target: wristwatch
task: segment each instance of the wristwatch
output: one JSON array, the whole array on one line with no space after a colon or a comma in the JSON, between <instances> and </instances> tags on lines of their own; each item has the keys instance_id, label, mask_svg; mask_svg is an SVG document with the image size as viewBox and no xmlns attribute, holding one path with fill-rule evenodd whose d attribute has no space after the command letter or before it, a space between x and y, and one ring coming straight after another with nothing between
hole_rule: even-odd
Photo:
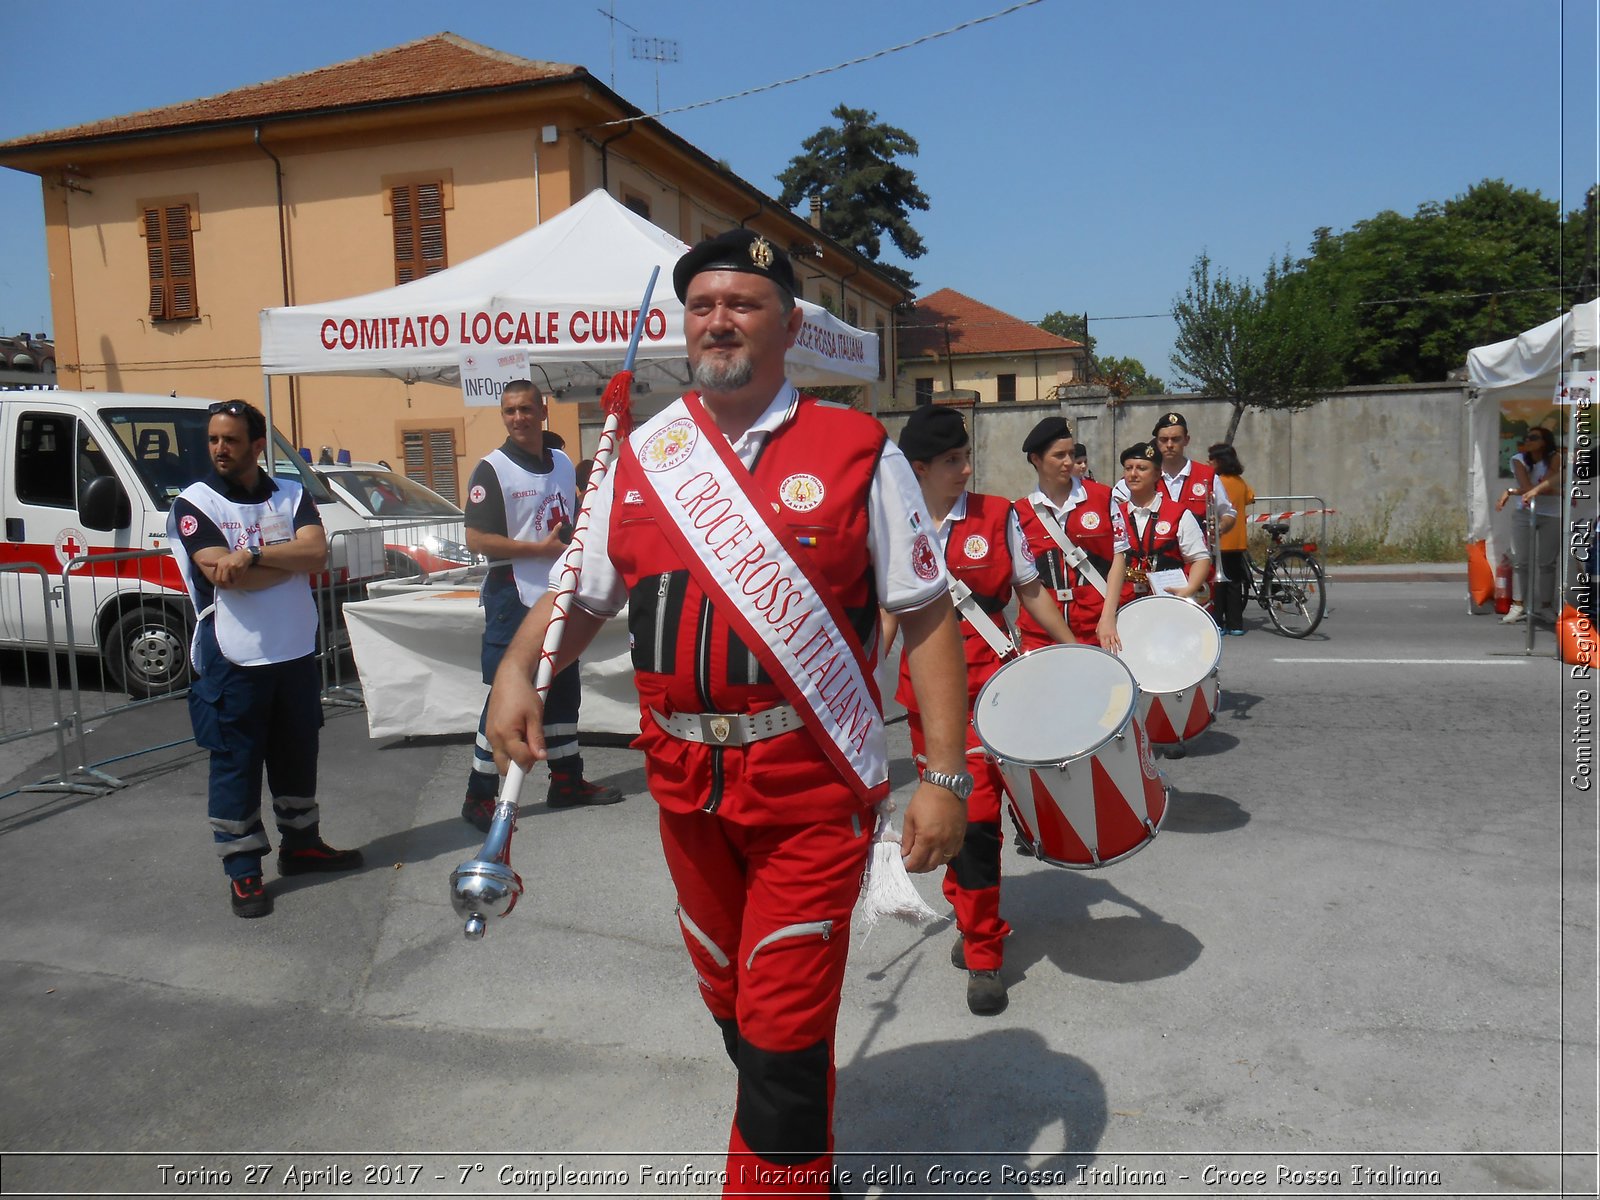
<instances>
[{"instance_id":1,"label":"wristwatch","mask_svg":"<svg viewBox=\"0 0 1600 1200\"><path fill-rule=\"evenodd\" d=\"M928 769L924 771L922 777L924 781L952 792L958 799L964 802L970 797L974 787L974 778L969 772L949 773Z\"/></svg>"},{"instance_id":2,"label":"wristwatch","mask_svg":"<svg viewBox=\"0 0 1600 1200\"><path fill-rule=\"evenodd\" d=\"M262 555L262 550L260 546L254 545L249 547L250 559L250 565L253 567L260 563Z\"/></svg>"}]
</instances>

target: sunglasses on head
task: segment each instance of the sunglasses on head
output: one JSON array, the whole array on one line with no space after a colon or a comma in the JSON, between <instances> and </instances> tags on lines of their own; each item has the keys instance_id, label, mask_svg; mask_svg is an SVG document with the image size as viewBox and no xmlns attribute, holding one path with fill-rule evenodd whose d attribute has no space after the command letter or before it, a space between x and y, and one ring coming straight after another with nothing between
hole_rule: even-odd
<instances>
[{"instance_id":1,"label":"sunglasses on head","mask_svg":"<svg viewBox=\"0 0 1600 1200\"><path fill-rule=\"evenodd\" d=\"M248 407L243 401L231 400L209 404L207 412L211 415L223 414L238 417L248 417Z\"/></svg>"}]
</instances>

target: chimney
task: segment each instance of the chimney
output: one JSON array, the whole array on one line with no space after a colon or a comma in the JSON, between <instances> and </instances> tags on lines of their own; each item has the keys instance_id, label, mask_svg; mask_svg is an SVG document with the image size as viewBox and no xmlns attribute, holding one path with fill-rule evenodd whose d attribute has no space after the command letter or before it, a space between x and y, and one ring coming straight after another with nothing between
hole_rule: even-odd
<instances>
[{"instance_id":1,"label":"chimney","mask_svg":"<svg viewBox=\"0 0 1600 1200\"><path fill-rule=\"evenodd\" d=\"M812 227L820 231L822 226L822 200L820 194L813 194L810 198L810 213L809 222Z\"/></svg>"}]
</instances>

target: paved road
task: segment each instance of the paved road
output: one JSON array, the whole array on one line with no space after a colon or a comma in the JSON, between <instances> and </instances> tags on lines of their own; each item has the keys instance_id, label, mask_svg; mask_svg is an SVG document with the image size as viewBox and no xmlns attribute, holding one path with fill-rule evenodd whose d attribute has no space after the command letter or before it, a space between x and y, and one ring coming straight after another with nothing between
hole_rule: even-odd
<instances>
[{"instance_id":1,"label":"paved road","mask_svg":"<svg viewBox=\"0 0 1600 1200\"><path fill-rule=\"evenodd\" d=\"M885 925L855 940L839 1037L838 1137L845 1195L1581 1195L1595 1192L1595 801L1564 781L1588 735L1586 701L1559 662L1520 655L1522 633L1465 613L1456 584L1348 584L1319 636L1295 643L1261 630L1224 642L1222 717L1186 758L1163 763L1175 791L1167 826L1147 850L1103 872L1069 873L1005 852L1010 1009L995 1019L972 1018L948 962L950 928ZM590 773L630 792L627 803L587 813L526 807L515 851L529 894L481 943L466 943L445 899L447 873L480 843L457 815L469 750L463 741L368 742L359 712L330 714L321 787L330 841L364 844L370 865L355 877L277 881L275 915L248 923L231 917L201 814L205 764L190 747L121 764L133 786L100 798L12 794L0 801L0 1050L7 1080L0 1106L3 1190L91 1194L548 1194L713 1195L731 1105L732 1077L682 954L638 755L624 749L589 749ZM117 716L96 737L102 757L164 740L184 722L181 705ZM913 775L903 725L893 727L894 778L903 795ZM533 1171L625 1173L627 1180L546 1182ZM272 1163L267 1187L249 1181L250 1163Z\"/></svg>"}]
</instances>

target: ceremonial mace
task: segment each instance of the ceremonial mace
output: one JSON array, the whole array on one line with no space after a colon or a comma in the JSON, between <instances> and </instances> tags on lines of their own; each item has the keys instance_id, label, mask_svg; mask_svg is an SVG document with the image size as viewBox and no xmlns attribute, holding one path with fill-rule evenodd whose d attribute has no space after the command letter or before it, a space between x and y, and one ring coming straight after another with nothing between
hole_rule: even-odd
<instances>
[{"instance_id":1,"label":"ceremonial mace","mask_svg":"<svg viewBox=\"0 0 1600 1200\"><path fill-rule=\"evenodd\" d=\"M619 438L627 435L634 362L660 267L651 270L621 370L610 379L601 401L606 417L572 535L559 569L559 580L536 671L535 687L542 704L553 679L554 664L581 571L592 496L610 469ZM464 936L471 941L483 938L491 919L509 915L523 891L523 881L511 865L510 844L516 825L519 795L526 773L515 761L511 761L484 844L475 859L458 865L450 875L451 903L457 914L465 919Z\"/></svg>"}]
</instances>

